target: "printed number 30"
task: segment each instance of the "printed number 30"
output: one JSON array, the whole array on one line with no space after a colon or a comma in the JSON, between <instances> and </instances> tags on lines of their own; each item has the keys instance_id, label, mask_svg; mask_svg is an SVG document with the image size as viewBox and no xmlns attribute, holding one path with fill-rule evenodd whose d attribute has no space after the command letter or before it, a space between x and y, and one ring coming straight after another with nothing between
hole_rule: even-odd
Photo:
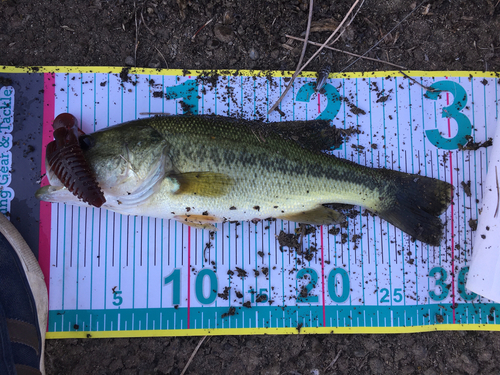
<instances>
[{"instance_id":1,"label":"printed number 30","mask_svg":"<svg viewBox=\"0 0 500 375\"><path fill-rule=\"evenodd\" d=\"M451 92L453 96L453 104L443 108L442 117L451 118L456 121L458 128L456 135L451 138L447 138L443 137L438 129L434 129L426 130L426 134L430 142L437 147L442 149L451 150L457 149L459 148L458 144L465 145L467 142L466 136L471 135L472 126L467 116L460 112L467 105L467 94L464 88L456 82L450 81L437 81L429 87L435 90L433 91L427 91L425 97L432 100L436 100L443 91Z\"/></svg>"}]
</instances>

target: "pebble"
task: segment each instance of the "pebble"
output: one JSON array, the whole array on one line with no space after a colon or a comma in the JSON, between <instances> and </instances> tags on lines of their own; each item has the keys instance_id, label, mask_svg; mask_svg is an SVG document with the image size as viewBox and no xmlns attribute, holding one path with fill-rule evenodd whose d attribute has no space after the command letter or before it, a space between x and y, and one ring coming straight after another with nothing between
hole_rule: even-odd
<instances>
[{"instance_id":1,"label":"pebble","mask_svg":"<svg viewBox=\"0 0 500 375\"><path fill-rule=\"evenodd\" d=\"M161 61L160 63L159 59L154 58L149 62L148 67L151 68L160 68L161 64Z\"/></svg>"},{"instance_id":2,"label":"pebble","mask_svg":"<svg viewBox=\"0 0 500 375\"><path fill-rule=\"evenodd\" d=\"M487 362L491 360L492 356L492 352L488 350L484 351L482 351L478 356L479 361L483 362Z\"/></svg>"},{"instance_id":3,"label":"pebble","mask_svg":"<svg viewBox=\"0 0 500 375\"><path fill-rule=\"evenodd\" d=\"M383 362L377 358L373 358L369 360L369 366L373 374L384 374L385 372L385 367Z\"/></svg>"},{"instance_id":4,"label":"pebble","mask_svg":"<svg viewBox=\"0 0 500 375\"><path fill-rule=\"evenodd\" d=\"M120 358L116 358L118 359L113 360L108 367L108 371L109 370L112 372L114 372L120 369L123 369L123 364L121 359Z\"/></svg>"},{"instance_id":5,"label":"pebble","mask_svg":"<svg viewBox=\"0 0 500 375\"><path fill-rule=\"evenodd\" d=\"M414 357L417 362L421 361L427 358L428 353L426 348L422 346L418 345L415 345L415 346L412 350Z\"/></svg>"},{"instance_id":6,"label":"pebble","mask_svg":"<svg viewBox=\"0 0 500 375\"><path fill-rule=\"evenodd\" d=\"M256 49L252 47L249 52L249 55L250 59L255 60L257 60L259 58L259 54L257 50Z\"/></svg>"},{"instance_id":7,"label":"pebble","mask_svg":"<svg viewBox=\"0 0 500 375\"><path fill-rule=\"evenodd\" d=\"M234 33L232 28L226 25L220 24L216 24L214 27L214 34L216 38L220 41L224 43L228 43L232 41L234 36Z\"/></svg>"},{"instance_id":8,"label":"pebble","mask_svg":"<svg viewBox=\"0 0 500 375\"><path fill-rule=\"evenodd\" d=\"M472 362L472 361L469 356L465 353L462 353L460 357L465 364L471 364Z\"/></svg>"},{"instance_id":9,"label":"pebble","mask_svg":"<svg viewBox=\"0 0 500 375\"><path fill-rule=\"evenodd\" d=\"M227 10L224 13L223 18L223 22L226 26L227 25L234 23L235 19L234 14L231 10Z\"/></svg>"},{"instance_id":10,"label":"pebble","mask_svg":"<svg viewBox=\"0 0 500 375\"><path fill-rule=\"evenodd\" d=\"M207 43L207 49L211 50L214 49L218 48L220 45L220 41L215 39L209 39Z\"/></svg>"},{"instance_id":11,"label":"pebble","mask_svg":"<svg viewBox=\"0 0 500 375\"><path fill-rule=\"evenodd\" d=\"M424 375L437 375L437 373L434 368L428 368L428 369L424 371Z\"/></svg>"},{"instance_id":12,"label":"pebble","mask_svg":"<svg viewBox=\"0 0 500 375\"><path fill-rule=\"evenodd\" d=\"M362 358L366 355L366 351L363 349L357 349L359 350L355 350L353 354L354 354L354 356L358 358Z\"/></svg>"},{"instance_id":13,"label":"pebble","mask_svg":"<svg viewBox=\"0 0 500 375\"><path fill-rule=\"evenodd\" d=\"M400 371L400 374L403 375L411 375L415 373L415 368L416 367L407 365L408 366L404 366Z\"/></svg>"},{"instance_id":14,"label":"pebble","mask_svg":"<svg viewBox=\"0 0 500 375\"><path fill-rule=\"evenodd\" d=\"M131 56L127 56L125 59L125 65L132 66L136 65L135 64L135 61L133 57Z\"/></svg>"}]
</instances>

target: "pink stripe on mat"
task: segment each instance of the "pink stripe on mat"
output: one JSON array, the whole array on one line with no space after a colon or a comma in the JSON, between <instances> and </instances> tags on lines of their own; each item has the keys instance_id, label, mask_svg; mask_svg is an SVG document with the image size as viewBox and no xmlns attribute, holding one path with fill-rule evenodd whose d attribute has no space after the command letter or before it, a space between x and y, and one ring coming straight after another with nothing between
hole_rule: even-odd
<instances>
[{"instance_id":1,"label":"pink stripe on mat","mask_svg":"<svg viewBox=\"0 0 500 375\"><path fill-rule=\"evenodd\" d=\"M451 195L451 255L451 267L452 285L451 289L452 295L452 302L453 320L453 324L457 323L456 322L455 305L455 275L454 252L455 245L454 242L454 211L453 192L452 188ZM454 185L453 184L453 174L452 153L453 152L449 151L448 159L450 163L450 184ZM451 126L450 119L449 116L447 120L448 124L448 137L451 138ZM446 93L446 97L447 105L449 105L449 93Z\"/></svg>"},{"instance_id":2,"label":"pink stripe on mat","mask_svg":"<svg viewBox=\"0 0 500 375\"><path fill-rule=\"evenodd\" d=\"M52 123L54 119L55 101L55 77L54 73L44 73L44 80L43 124L42 139L42 150L41 173L42 177L46 173L45 166L45 152L47 144L53 140L52 133ZM47 288L49 291L50 269L50 240L51 218L51 204L46 202L40 202L40 215L39 238L39 260L40 266L45 277ZM41 186L48 186L48 181L45 176L42 180Z\"/></svg>"},{"instance_id":3,"label":"pink stripe on mat","mask_svg":"<svg viewBox=\"0 0 500 375\"><path fill-rule=\"evenodd\" d=\"M187 329L190 329L190 294L191 284L190 280L191 266L191 228L192 227L188 226L188 271L187 275L188 279L187 298Z\"/></svg>"},{"instance_id":4,"label":"pink stripe on mat","mask_svg":"<svg viewBox=\"0 0 500 375\"><path fill-rule=\"evenodd\" d=\"M323 229L323 225L322 224L320 228L321 240L321 270L322 290L322 302L323 322L323 327L327 326L326 325L325 301L325 284L324 263L324 241L323 237L324 237Z\"/></svg>"}]
</instances>

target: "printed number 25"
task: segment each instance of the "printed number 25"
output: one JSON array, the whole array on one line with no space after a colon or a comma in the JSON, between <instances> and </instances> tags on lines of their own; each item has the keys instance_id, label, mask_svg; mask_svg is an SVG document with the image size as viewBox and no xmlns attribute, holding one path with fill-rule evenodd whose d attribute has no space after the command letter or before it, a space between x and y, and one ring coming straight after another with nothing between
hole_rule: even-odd
<instances>
[{"instance_id":1,"label":"printed number 25","mask_svg":"<svg viewBox=\"0 0 500 375\"><path fill-rule=\"evenodd\" d=\"M398 303L402 301L403 300L402 289L400 288L395 288L393 294L394 298L393 299L394 302ZM382 297L380 301L380 303L388 303L390 302L389 291L387 288L383 288L382 290L381 288Z\"/></svg>"}]
</instances>

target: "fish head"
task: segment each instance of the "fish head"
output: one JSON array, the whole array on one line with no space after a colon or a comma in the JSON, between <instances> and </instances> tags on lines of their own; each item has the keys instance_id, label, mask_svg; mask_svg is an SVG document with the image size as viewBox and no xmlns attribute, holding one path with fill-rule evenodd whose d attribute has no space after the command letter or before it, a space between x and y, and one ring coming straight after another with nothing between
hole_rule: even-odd
<instances>
[{"instance_id":1,"label":"fish head","mask_svg":"<svg viewBox=\"0 0 500 375\"><path fill-rule=\"evenodd\" d=\"M95 174L98 183L105 194L117 197L123 197L141 195L155 187L172 168L172 164L168 155L169 146L166 140L155 130L149 126L134 121L100 131L80 137L80 143L87 161Z\"/></svg>"}]
</instances>

